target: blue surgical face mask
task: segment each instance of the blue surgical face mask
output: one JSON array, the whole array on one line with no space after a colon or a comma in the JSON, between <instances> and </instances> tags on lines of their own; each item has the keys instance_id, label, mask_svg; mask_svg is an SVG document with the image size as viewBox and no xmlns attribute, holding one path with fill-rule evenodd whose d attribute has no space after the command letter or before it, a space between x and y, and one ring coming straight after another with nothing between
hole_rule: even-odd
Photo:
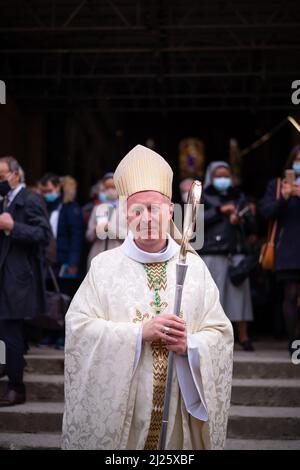
<instances>
[{"instance_id":1,"label":"blue surgical face mask","mask_svg":"<svg viewBox=\"0 0 300 470\"><path fill-rule=\"evenodd\" d=\"M107 196L105 192L101 191L100 193L99 191L98 198L100 202L106 202L107 200Z\"/></svg>"},{"instance_id":2,"label":"blue surgical face mask","mask_svg":"<svg viewBox=\"0 0 300 470\"><path fill-rule=\"evenodd\" d=\"M224 191L228 190L232 185L232 181L230 177L217 177L213 179L213 185L215 189L221 192Z\"/></svg>"},{"instance_id":3,"label":"blue surgical face mask","mask_svg":"<svg viewBox=\"0 0 300 470\"><path fill-rule=\"evenodd\" d=\"M55 202L58 198L59 197L57 193L55 192L51 192L44 194L44 199L45 197L46 202L51 203L51 202Z\"/></svg>"},{"instance_id":4,"label":"blue surgical face mask","mask_svg":"<svg viewBox=\"0 0 300 470\"><path fill-rule=\"evenodd\" d=\"M300 162L296 161L298 162L294 162L293 167L293 169L297 175L300 175Z\"/></svg>"}]
</instances>

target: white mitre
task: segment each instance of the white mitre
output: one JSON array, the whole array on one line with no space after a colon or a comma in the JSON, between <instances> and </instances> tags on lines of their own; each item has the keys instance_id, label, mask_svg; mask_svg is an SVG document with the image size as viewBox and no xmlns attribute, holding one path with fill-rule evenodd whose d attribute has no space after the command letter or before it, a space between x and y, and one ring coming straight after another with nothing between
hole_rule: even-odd
<instances>
[{"instance_id":1,"label":"white mitre","mask_svg":"<svg viewBox=\"0 0 300 470\"><path fill-rule=\"evenodd\" d=\"M173 172L169 164L159 154L152 150L141 145L137 145L121 160L114 173L114 180L119 196L128 197L138 192L147 191L156 191L166 196L171 200L172 196L172 190ZM171 219L170 224L170 236L179 244L181 243L182 235ZM188 251L197 254L190 246Z\"/></svg>"},{"instance_id":2,"label":"white mitre","mask_svg":"<svg viewBox=\"0 0 300 470\"><path fill-rule=\"evenodd\" d=\"M156 191L162 193L171 200L172 196L172 188L173 172L170 166L159 154L148 148L141 145L137 145L122 159L114 173L114 181L119 195L128 197L135 193L143 191Z\"/></svg>"}]
</instances>

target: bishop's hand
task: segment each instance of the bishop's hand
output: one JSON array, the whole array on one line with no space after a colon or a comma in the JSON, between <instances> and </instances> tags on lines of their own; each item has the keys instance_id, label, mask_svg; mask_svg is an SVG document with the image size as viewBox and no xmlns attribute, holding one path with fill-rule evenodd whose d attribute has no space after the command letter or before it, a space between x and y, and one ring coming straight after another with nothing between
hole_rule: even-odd
<instances>
[{"instance_id":1,"label":"bishop's hand","mask_svg":"<svg viewBox=\"0 0 300 470\"><path fill-rule=\"evenodd\" d=\"M170 350L179 354L186 354L186 328L184 320L175 315L171 314L160 314L143 325L142 336L143 341L150 342L154 341L161 340L166 343L166 347Z\"/></svg>"}]
</instances>

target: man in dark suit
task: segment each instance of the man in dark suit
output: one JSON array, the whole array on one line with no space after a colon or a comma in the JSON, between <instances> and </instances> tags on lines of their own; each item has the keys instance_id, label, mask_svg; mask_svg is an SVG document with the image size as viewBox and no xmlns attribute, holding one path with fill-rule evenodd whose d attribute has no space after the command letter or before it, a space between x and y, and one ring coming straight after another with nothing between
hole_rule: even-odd
<instances>
[{"instance_id":1,"label":"man in dark suit","mask_svg":"<svg viewBox=\"0 0 300 470\"><path fill-rule=\"evenodd\" d=\"M0 162L0 284L0 340L4 342L6 347L6 361L5 370L1 373L8 376L8 384L6 392L0 399L0 407L9 406L25 402L25 386L23 382L24 353L23 321L45 312L45 291L43 271L43 253L42 248L47 245L50 237L50 228L45 211L40 203L38 196L26 190L22 180L22 170L16 160L12 157L1 157Z\"/></svg>"}]
</instances>

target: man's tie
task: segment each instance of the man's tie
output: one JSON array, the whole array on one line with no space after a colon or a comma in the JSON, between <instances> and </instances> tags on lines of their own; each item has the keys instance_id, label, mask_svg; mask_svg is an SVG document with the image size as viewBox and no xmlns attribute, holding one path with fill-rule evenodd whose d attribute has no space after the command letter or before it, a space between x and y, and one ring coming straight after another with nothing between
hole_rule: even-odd
<instances>
[{"instance_id":1,"label":"man's tie","mask_svg":"<svg viewBox=\"0 0 300 470\"><path fill-rule=\"evenodd\" d=\"M5 197L4 195L3 204L3 212L5 212L8 206L8 202L9 202L7 194Z\"/></svg>"}]
</instances>

